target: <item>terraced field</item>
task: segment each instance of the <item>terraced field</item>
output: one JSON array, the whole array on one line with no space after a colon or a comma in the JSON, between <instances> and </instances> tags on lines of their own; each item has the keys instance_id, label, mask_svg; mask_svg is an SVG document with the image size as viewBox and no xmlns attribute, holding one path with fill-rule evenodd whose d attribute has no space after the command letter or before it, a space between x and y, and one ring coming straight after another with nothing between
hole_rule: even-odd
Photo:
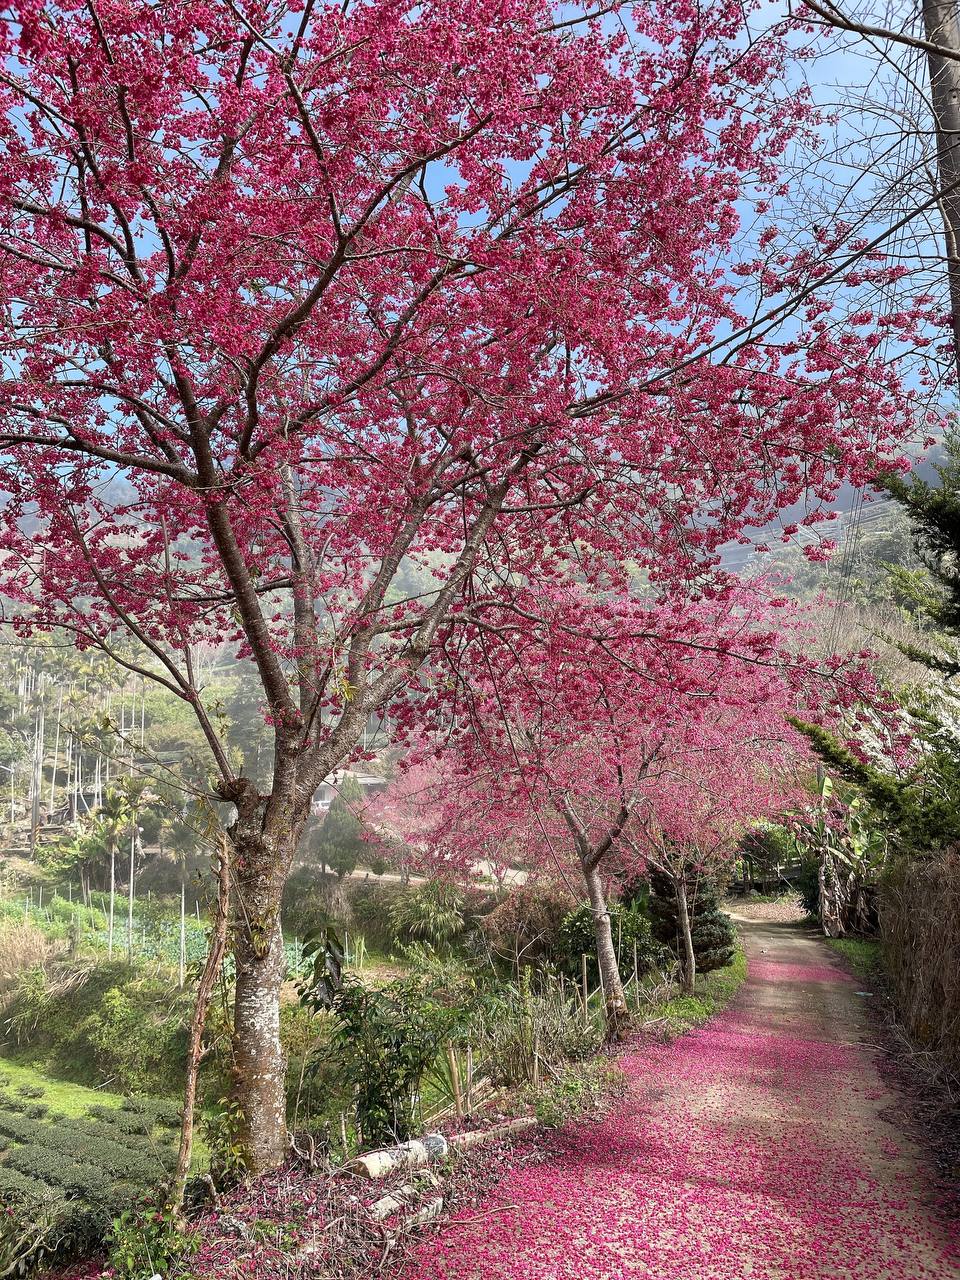
<instances>
[{"instance_id":1,"label":"terraced field","mask_svg":"<svg viewBox=\"0 0 960 1280\"><path fill-rule=\"evenodd\" d=\"M125 1099L40 1078L37 1073L0 1063L0 1201L12 1209L16 1232L30 1234L38 1252L54 1247L61 1258L99 1244L114 1215L157 1184L173 1166L178 1113L174 1103L138 1097Z\"/></svg>"}]
</instances>

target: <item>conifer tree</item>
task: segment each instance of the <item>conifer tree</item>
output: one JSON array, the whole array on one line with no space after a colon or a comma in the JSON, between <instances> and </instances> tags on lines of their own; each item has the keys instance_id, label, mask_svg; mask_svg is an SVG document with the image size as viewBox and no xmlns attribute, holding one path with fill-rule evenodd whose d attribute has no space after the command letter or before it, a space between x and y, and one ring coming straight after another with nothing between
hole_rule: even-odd
<instances>
[{"instance_id":1,"label":"conifer tree","mask_svg":"<svg viewBox=\"0 0 960 1280\"><path fill-rule=\"evenodd\" d=\"M906 852L932 852L960 840L960 738L946 705L957 693L956 677L960 674L960 435L953 433L944 439L945 460L934 468L940 482L932 485L915 473L907 477L891 473L882 478L883 487L902 505L910 521L914 547L923 567L917 571L895 566L889 572L898 599L920 620L925 642L896 644L903 654L929 670L934 678L927 689L909 694L903 705L910 719L912 739L908 762L898 770L862 758L825 728L793 721L834 774L856 785L889 826L897 847Z\"/></svg>"},{"instance_id":2,"label":"conifer tree","mask_svg":"<svg viewBox=\"0 0 960 1280\"><path fill-rule=\"evenodd\" d=\"M362 835L362 825L357 815L357 809L362 800L362 790L354 778L346 776L316 834L315 852L325 865L331 868L341 880L355 869L366 845Z\"/></svg>"},{"instance_id":3,"label":"conifer tree","mask_svg":"<svg viewBox=\"0 0 960 1280\"><path fill-rule=\"evenodd\" d=\"M708 878L691 866L684 876L690 920L690 929L697 972L705 973L729 965L735 953L735 930L729 918L721 909L716 885ZM678 896L672 877L652 867L649 872L650 890L649 908L654 938L670 948L682 963L685 954L679 912Z\"/></svg>"}]
</instances>

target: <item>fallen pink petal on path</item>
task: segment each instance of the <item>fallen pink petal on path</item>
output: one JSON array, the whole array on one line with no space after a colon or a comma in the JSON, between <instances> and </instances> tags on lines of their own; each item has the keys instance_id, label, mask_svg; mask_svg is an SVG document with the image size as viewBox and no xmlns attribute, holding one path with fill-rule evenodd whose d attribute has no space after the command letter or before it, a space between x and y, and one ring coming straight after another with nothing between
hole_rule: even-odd
<instances>
[{"instance_id":1,"label":"fallen pink petal on path","mask_svg":"<svg viewBox=\"0 0 960 1280\"><path fill-rule=\"evenodd\" d=\"M629 1094L599 1122L583 1121L551 1136L545 1161L508 1170L481 1217L475 1208L420 1246L403 1280L619 1280L630 1276L662 1280L935 1280L960 1277L958 1255L934 1211L931 1179L915 1144L885 1114L895 1099L881 1080L859 989L819 941L799 926L747 923L748 982L728 1010L705 1028L670 1045L635 1046L623 1059Z\"/></svg>"}]
</instances>

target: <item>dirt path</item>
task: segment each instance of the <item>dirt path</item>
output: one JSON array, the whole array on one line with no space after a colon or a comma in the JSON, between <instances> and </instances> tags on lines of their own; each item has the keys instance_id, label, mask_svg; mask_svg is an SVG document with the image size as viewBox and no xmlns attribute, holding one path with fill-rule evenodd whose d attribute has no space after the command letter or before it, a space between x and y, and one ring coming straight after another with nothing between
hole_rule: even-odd
<instances>
[{"instance_id":1,"label":"dirt path","mask_svg":"<svg viewBox=\"0 0 960 1280\"><path fill-rule=\"evenodd\" d=\"M706 1028L673 1044L632 1051L623 1059L630 1086L628 1096L604 1121L575 1125L552 1137L545 1161L509 1171L491 1195L484 1217L475 1208L419 1249L406 1280L620 1280L621 1276L671 1280L945 1280L960 1276L959 1258L929 1209L930 1187L919 1151L893 1121L897 1100L880 1079L859 989L825 945L800 925L742 921L749 959L749 979L729 1009Z\"/></svg>"}]
</instances>

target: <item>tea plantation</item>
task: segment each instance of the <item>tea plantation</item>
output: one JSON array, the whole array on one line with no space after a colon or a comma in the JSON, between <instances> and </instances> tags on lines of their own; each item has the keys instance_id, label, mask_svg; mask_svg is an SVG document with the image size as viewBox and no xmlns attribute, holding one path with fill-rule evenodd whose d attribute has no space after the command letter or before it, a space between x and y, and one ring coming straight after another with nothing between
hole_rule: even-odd
<instances>
[{"instance_id":1,"label":"tea plantation","mask_svg":"<svg viewBox=\"0 0 960 1280\"><path fill-rule=\"evenodd\" d=\"M38 1251L55 1250L59 1256L79 1255L101 1243L113 1217L157 1183L171 1170L175 1160L175 1132L179 1121L176 1104L139 1097L126 1098L119 1106L93 1104L81 1115L67 1115L51 1110L40 1086L30 1084L12 1085L9 1075L0 1077L0 1201L13 1212L5 1226L6 1239L0 1240L0 1270L5 1262L4 1252L15 1246L22 1256L22 1237L27 1234Z\"/></svg>"}]
</instances>

